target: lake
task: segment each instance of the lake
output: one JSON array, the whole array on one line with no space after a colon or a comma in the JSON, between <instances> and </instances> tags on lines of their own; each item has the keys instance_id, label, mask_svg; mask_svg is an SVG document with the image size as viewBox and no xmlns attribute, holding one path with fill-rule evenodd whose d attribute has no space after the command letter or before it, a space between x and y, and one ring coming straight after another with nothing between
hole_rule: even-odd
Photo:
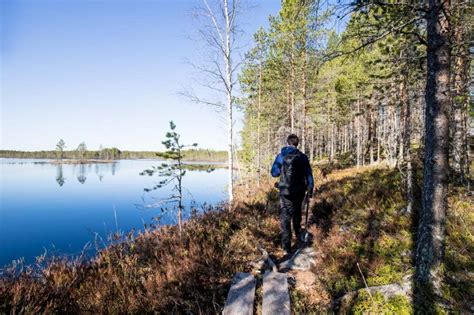
<instances>
[{"instance_id":1,"label":"lake","mask_svg":"<svg viewBox=\"0 0 474 315\"><path fill-rule=\"evenodd\" d=\"M147 207L152 204L162 203L163 199L169 196L172 186L168 186L146 193L143 188L150 188L160 180L158 176L140 176L139 172L161 163L153 160L121 160L114 163L82 164L52 164L44 160L8 159L0 159L0 267L22 257L29 263L34 262L35 258L45 252L63 255L78 255L87 243L101 238L105 239L118 228L121 232L127 232L133 229L143 229L144 225L158 222L153 219L160 215L159 224L173 224L177 222L175 211L164 212L156 207ZM188 170L182 183L186 190L184 197L186 208L183 218L189 217L192 208L202 209L202 204L215 205L226 199L227 169L217 168L210 172L194 170Z\"/></svg>"}]
</instances>

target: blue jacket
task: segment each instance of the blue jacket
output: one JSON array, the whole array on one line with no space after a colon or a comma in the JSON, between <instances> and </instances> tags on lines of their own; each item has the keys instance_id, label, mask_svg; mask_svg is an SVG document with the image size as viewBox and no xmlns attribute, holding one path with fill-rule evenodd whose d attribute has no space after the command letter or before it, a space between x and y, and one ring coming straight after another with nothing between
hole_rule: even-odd
<instances>
[{"instance_id":1,"label":"blue jacket","mask_svg":"<svg viewBox=\"0 0 474 315\"><path fill-rule=\"evenodd\" d=\"M297 148L293 146L286 146L281 149L281 153L277 155L271 169L271 176L276 177L280 176L281 172L281 168L283 163L283 160L284 156L290 153L294 153L299 152ZM307 166L305 170L306 177L306 181L308 186L308 191L312 192L314 188L314 181L311 168L308 157L304 154L302 153L303 158L305 159L306 163L305 163Z\"/></svg>"}]
</instances>

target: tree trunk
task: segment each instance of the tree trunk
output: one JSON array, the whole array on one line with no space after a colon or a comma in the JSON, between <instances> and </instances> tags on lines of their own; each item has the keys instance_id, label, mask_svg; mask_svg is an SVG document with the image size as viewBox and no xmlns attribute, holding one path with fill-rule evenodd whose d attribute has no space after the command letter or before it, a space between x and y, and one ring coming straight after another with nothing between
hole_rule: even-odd
<instances>
[{"instance_id":1,"label":"tree trunk","mask_svg":"<svg viewBox=\"0 0 474 315\"><path fill-rule=\"evenodd\" d=\"M371 106L368 109L367 117L368 131L368 141L369 149L368 147L369 153L369 158L370 164L373 164L374 162L373 146L374 146L373 140L374 138L374 127L372 111Z\"/></svg>"},{"instance_id":2,"label":"tree trunk","mask_svg":"<svg viewBox=\"0 0 474 315\"><path fill-rule=\"evenodd\" d=\"M400 151L401 156L405 162L406 168L406 193L407 205L406 212L411 213L412 211L414 198L413 193L413 174L411 156L411 111L409 99L408 88L408 64L405 64L401 79L400 88L400 97L402 105L401 116L402 114L401 120L403 120L402 139L402 143Z\"/></svg>"},{"instance_id":3,"label":"tree trunk","mask_svg":"<svg viewBox=\"0 0 474 315\"><path fill-rule=\"evenodd\" d=\"M447 16L450 6L449 0L429 0L429 10L427 16L427 77L425 98L426 102L425 127L424 178L423 182L422 207L420 214L417 238L415 262L416 274L416 281L420 284L429 284L439 279L440 267L444 257L445 225L447 202L448 174L448 123L448 112L450 105L450 60L451 48L449 40L450 34L449 16Z\"/></svg>"},{"instance_id":4,"label":"tree trunk","mask_svg":"<svg viewBox=\"0 0 474 315\"><path fill-rule=\"evenodd\" d=\"M361 166L361 149L362 151L361 135L360 110L360 96L358 96L357 101L357 111L355 119L356 124L355 129L356 127L356 135L357 139L356 146L356 162L358 167Z\"/></svg>"},{"instance_id":5,"label":"tree trunk","mask_svg":"<svg viewBox=\"0 0 474 315\"><path fill-rule=\"evenodd\" d=\"M262 74L262 62L260 59L259 69L258 98L257 119L257 186L260 187L261 157L261 143L260 139L261 135L261 96Z\"/></svg>"},{"instance_id":6,"label":"tree trunk","mask_svg":"<svg viewBox=\"0 0 474 315\"><path fill-rule=\"evenodd\" d=\"M312 162L314 159L314 123L312 123L311 126L311 139L310 156L310 161Z\"/></svg>"},{"instance_id":7,"label":"tree trunk","mask_svg":"<svg viewBox=\"0 0 474 315\"><path fill-rule=\"evenodd\" d=\"M302 131L301 136L302 140L301 145L302 152L305 153L306 145L306 127L307 105L307 76L306 69L307 61L306 63L307 56L306 49L304 49L303 56L302 77L302 87L301 91L302 95ZM303 44L306 45L306 43Z\"/></svg>"},{"instance_id":8,"label":"tree trunk","mask_svg":"<svg viewBox=\"0 0 474 315\"><path fill-rule=\"evenodd\" d=\"M295 75L295 71L293 62L294 58L293 52L291 55L290 68L290 105L291 111L290 115L291 133L295 133L295 95L294 91Z\"/></svg>"},{"instance_id":9,"label":"tree trunk","mask_svg":"<svg viewBox=\"0 0 474 315\"><path fill-rule=\"evenodd\" d=\"M229 204L232 208L233 198L233 171L234 167L233 150L233 98L232 91L233 93L232 71L231 48L231 23L229 14L228 9L228 0L224 0L225 23L226 25L226 37L225 56L224 60L226 68L227 101L228 127L228 173L228 186Z\"/></svg>"},{"instance_id":10,"label":"tree trunk","mask_svg":"<svg viewBox=\"0 0 474 315\"><path fill-rule=\"evenodd\" d=\"M452 167L456 177L463 183L465 179L467 162L465 158L467 149L465 141L467 132L466 127L465 120L469 102L468 87L469 82L468 75L468 67L467 67L469 55L465 35L461 21L463 15L461 3L455 3L457 21L454 27L454 38L456 46L456 55L454 59L454 77L453 102L452 119Z\"/></svg>"}]
</instances>

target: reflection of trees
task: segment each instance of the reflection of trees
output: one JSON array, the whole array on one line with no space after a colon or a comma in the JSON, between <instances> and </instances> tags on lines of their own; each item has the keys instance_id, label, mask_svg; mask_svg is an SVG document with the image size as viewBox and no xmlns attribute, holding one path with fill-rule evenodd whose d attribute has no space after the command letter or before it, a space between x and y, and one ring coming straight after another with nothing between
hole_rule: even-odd
<instances>
[{"instance_id":1,"label":"reflection of trees","mask_svg":"<svg viewBox=\"0 0 474 315\"><path fill-rule=\"evenodd\" d=\"M111 170L112 176L114 176L116 171L116 163L111 163Z\"/></svg>"},{"instance_id":2,"label":"reflection of trees","mask_svg":"<svg viewBox=\"0 0 474 315\"><path fill-rule=\"evenodd\" d=\"M77 177L78 181L82 184L84 184L87 178L86 175L86 168L84 164L80 164L79 167L79 173Z\"/></svg>"},{"instance_id":3,"label":"reflection of trees","mask_svg":"<svg viewBox=\"0 0 474 315\"><path fill-rule=\"evenodd\" d=\"M63 186L65 183L65 179L63 175L63 169L62 164L58 164L57 166L56 181L57 182L59 186Z\"/></svg>"},{"instance_id":4,"label":"reflection of trees","mask_svg":"<svg viewBox=\"0 0 474 315\"><path fill-rule=\"evenodd\" d=\"M211 172L215 171L218 166L214 165L200 164L183 164L183 168L190 171L195 171L211 173Z\"/></svg>"},{"instance_id":5,"label":"reflection of trees","mask_svg":"<svg viewBox=\"0 0 474 315\"><path fill-rule=\"evenodd\" d=\"M71 168L74 175L81 184L83 184L86 182L88 174L95 172L101 182L102 182L105 175L103 174L110 174L115 175L119 168L115 165L119 163L96 163L74 164L66 164L66 165L59 163L57 165L56 180L59 186L63 186L66 179L63 174L63 167Z\"/></svg>"},{"instance_id":6,"label":"reflection of trees","mask_svg":"<svg viewBox=\"0 0 474 315\"><path fill-rule=\"evenodd\" d=\"M98 177L100 182L101 181L102 182L104 176L101 172L100 168L100 164L98 163L96 164L95 165L95 173Z\"/></svg>"}]
</instances>

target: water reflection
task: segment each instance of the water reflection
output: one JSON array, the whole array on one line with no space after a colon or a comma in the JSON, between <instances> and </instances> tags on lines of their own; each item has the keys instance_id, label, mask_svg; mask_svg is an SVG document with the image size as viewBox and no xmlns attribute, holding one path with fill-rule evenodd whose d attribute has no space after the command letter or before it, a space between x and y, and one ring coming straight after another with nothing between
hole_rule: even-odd
<instances>
[{"instance_id":1,"label":"water reflection","mask_svg":"<svg viewBox=\"0 0 474 315\"><path fill-rule=\"evenodd\" d=\"M99 181L103 182L102 181L104 176L101 171L101 167L100 169L99 164L95 164L95 173L99 179Z\"/></svg>"},{"instance_id":2,"label":"water reflection","mask_svg":"<svg viewBox=\"0 0 474 315\"><path fill-rule=\"evenodd\" d=\"M118 163L95 163L93 164L74 164L70 165L58 164L56 166L56 180L57 184L61 187L65 185L66 181L65 171L65 167L71 171L72 169L72 176L77 178L77 179L80 184L84 184L93 172L98 178L101 183L106 175L106 174L110 174L113 176L115 176L118 169L117 166ZM14 164L24 164L20 162ZM46 161L42 164L48 164Z\"/></svg>"},{"instance_id":3,"label":"water reflection","mask_svg":"<svg viewBox=\"0 0 474 315\"><path fill-rule=\"evenodd\" d=\"M79 172L77 176L77 180L82 184L84 184L87 179L86 174L86 169L85 164L80 164L79 167Z\"/></svg>"},{"instance_id":4,"label":"water reflection","mask_svg":"<svg viewBox=\"0 0 474 315\"><path fill-rule=\"evenodd\" d=\"M58 164L57 167L56 177L56 181L61 188L65 183L65 178L63 174L63 168L62 164Z\"/></svg>"},{"instance_id":5,"label":"water reflection","mask_svg":"<svg viewBox=\"0 0 474 315\"><path fill-rule=\"evenodd\" d=\"M115 176L119 170L119 163L96 163L92 164L56 164L56 181L59 187L63 187L66 183L67 178L66 173L70 176L75 177L80 184L84 184L92 175L98 176L97 177L101 183L108 176ZM206 165L190 163L183 166L186 171L195 171L211 173L217 168L222 167L219 165ZM48 165L47 161L41 164ZM21 162L16 164L22 164Z\"/></svg>"}]
</instances>

